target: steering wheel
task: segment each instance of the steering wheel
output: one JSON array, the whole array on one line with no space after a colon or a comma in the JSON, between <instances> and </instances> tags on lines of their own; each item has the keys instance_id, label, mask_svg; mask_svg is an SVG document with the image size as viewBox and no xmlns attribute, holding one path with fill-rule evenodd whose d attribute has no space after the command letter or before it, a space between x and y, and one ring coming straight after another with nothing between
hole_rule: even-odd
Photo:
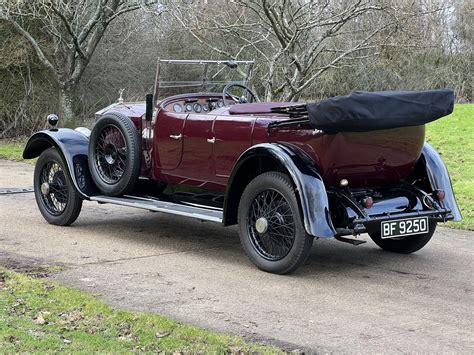
<instances>
[{"instance_id":1,"label":"steering wheel","mask_svg":"<svg viewBox=\"0 0 474 355\"><path fill-rule=\"evenodd\" d=\"M259 102L258 98L255 93L246 86L242 84L232 83L226 85L223 90L223 101L225 106L229 106L229 100L226 98L229 97L237 104L253 102ZM239 88L243 91L241 96L231 93L231 88Z\"/></svg>"}]
</instances>

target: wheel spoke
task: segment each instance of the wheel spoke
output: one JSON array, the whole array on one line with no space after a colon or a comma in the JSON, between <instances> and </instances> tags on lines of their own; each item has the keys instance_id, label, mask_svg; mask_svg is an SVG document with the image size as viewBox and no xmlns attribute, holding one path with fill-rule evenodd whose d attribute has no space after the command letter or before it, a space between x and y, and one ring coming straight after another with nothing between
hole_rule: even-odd
<instances>
[{"instance_id":1,"label":"wheel spoke","mask_svg":"<svg viewBox=\"0 0 474 355\"><path fill-rule=\"evenodd\" d=\"M127 160L128 152L125 138L119 128L113 125L110 125L103 128L98 137L96 145L94 161L96 162L97 169L100 176L104 182L112 184L115 183L121 179L127 166Z\"/></svg>"},{"instance_id":2,"label":"wheel spoke","mask_svg":"<svg viewBox=\"0 0 474 355\"><path fill-rule=\"evenodd\" d=\"M39 188L42 202L47 211L52 215L57 216L64 212L67 205L69 195L64 173L62 167L58 162L50 161L43 166L39 176ZM43 184L47 187L43 191Z\"/></svg>"}]
</instances>

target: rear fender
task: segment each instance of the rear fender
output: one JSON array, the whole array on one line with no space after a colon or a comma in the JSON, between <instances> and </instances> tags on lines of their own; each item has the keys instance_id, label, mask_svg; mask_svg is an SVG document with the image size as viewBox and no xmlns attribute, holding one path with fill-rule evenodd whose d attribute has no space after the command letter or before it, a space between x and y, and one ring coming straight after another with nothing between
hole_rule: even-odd
<instances>
[{"instance_id":1,"label":"rear fender","mask_svg":"<svg viewBox=\"0 0 474 355\"><path fill-rule=\"evenodd\" d=\"M441 204L446 208L451 210L451 214L453 215L453 221L460 221L462 217L458 206L455 197L448 171L444 162L439 154L430 144L425 142L424 144L420 161L424 166L428 179L433 190L438 189L444 190L445 194L445 197Z\"/></svg>"},{"instance_id":2,"label":"rear fender","mask_svg":"<svg viewBox=\"0 0 474 355\"><path fill-rule=\"evenodd\" d=\"M233 193L233 189L239 184L239 177L243 176L241 168L245 170L246 163L251 159L258 157L267 157L278 163L280 168L288 173L295 187L303 216L303 220L306 232L310 235L324 238L333 237L336 233L331 220L327 195L323 180L319 173L312 167L305 154L295 147L278 143L264 143L253 146L243 153L235 165L229 180L225 197L224 206L224 217L223 221L224 225L234 224L236 222L235 217L235 206L231 213L230 209L237 204L236 199L240 199L240 194ZM251 172L242 171L248 176Z\"/></svg>"},{"instance_id":3,"label":"rear fender","mask_svg":"<svg viewBox=\"0 0 474 355\"><path fill-rule=\"evenodd\" d=\"M89 139L84 132L65 128L61 128L56 130L46 130L40 131L32 135L28 140L24 149L23 154L23 159L30 159L38 157L42 152L51 147L55 147L62 155L67 165L67 169L77 191L83 198L88 199L95 189L91 179L88 164L88 147Z\"/></svg>"}]
</instances>

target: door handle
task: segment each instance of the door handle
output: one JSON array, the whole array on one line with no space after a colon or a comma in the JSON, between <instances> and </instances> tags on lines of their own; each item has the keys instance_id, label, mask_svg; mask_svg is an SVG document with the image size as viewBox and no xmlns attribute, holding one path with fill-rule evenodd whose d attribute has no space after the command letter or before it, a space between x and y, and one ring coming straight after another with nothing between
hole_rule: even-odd
<instances>
[{"instance_id":1,"label":"door handle","mask_svg":"<svg viewBox=\"0 0 474 355\"><path fill-rule=\"evenodd\" d=\"M207 142L211 144L214 144L216 142L216 138L214 137L210 139L207 139Z\"/></svg>"},{"instance_id":2,"label":"door handle","mask_svg":"<svg viewBox=\"0 0 474 355\"><path fill-rule=\"evenodd\" d=\"M170 135L169 137L172 139L176 140L180 140L182 138L182 134L178 134L180 135Z\"/></svg>"}]
</instances>

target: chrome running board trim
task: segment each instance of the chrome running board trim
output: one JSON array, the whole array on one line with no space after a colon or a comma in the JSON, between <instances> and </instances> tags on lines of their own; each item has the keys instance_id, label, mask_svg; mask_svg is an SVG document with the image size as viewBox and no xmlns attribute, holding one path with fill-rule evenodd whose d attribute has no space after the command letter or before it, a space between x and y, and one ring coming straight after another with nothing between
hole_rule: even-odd
<instances>
[{"instance_id":1,"label":"chrome running board trim","mask_svg":"<svg viewBox=\"0 0 474 355\"><path fill-rule=\"evenodd\" d=\"M90 197L90 201L96 201L100 203L107 203L124 206L137 208L177 215L194 218L207 221L222 223L223 215L222 210L209 209L200 207L192 206L155 199L147 199L140 197L129 196L123 197L116 197L100 195Z\"/></svg>"}]
</instances>

